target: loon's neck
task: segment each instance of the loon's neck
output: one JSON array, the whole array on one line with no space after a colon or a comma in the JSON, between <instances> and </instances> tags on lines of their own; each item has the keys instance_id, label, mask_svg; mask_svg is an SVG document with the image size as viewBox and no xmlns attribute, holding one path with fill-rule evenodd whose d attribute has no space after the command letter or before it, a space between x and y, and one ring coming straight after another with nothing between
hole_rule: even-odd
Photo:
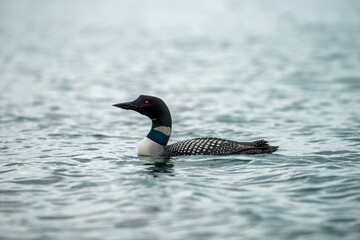
<instances>
[{"instance_id":1,"label":"loon's neck","mask_svg":"<svg viewBox=\"0 0 360 240\"><path fill-rule=\"evenodd\" d=\"M164 125L164 123L159 123L156 119L152 119L153 122L152 127L150 131L146 137L140 142L138 149L138 155L151 156L160 156L164 151L170 137L171 133L171 124L168 124Z\"/></svg>"},{"instance_id":2,"label":"loon's neck","mask_svg":"<svg viewBox=\"0 0 360 240\"><path fill-rule=\"evenodd\" d=\"M166 146L170 137L171 133L171 117L170 119L170 123L168 122L161 122L157 119L152 119L152 127L150 131L146 137L157 143L163 146Z\"/></svg>"}]
</instances>

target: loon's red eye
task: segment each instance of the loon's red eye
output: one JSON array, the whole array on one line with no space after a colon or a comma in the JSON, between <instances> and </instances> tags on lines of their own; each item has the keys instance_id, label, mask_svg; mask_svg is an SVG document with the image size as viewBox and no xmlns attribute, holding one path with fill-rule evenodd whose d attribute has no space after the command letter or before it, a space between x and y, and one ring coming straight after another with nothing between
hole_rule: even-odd
<instances>
[{"instance_id":1,"label":"loon's red eye","mask_svg":"<svg viewBox=\"0 0 360 240\"><path fill-rule=\"evenodd\" d=\"M144 104L149 104L149 101L145 100L147 101L144 101Z\"/></svg>"}]
</instances>

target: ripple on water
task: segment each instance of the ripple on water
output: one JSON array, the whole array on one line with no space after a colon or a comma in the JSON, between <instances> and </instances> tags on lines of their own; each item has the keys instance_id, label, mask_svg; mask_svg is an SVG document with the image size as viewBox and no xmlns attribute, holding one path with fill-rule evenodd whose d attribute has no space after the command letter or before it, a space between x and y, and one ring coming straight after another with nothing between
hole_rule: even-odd
<instances>
[{"instance_id":1,"label":"ripple on water","mask_svg":"<svg viewBox=\"0 0 360 240\"><path fill-rule=\"evenodd\" d=\"M92 159L91 158L77 157L73 157L72 159L78 162L83 163L87 163L92 161Z\"/></svg>"},{"instance_id":2,"label":"ripple on water","mask_svg":"<svg viewBox=\"0 0 360 240\"><path fill-rule=\"evenodd\" d=\"M0 174L8 173L9 172L16 171L16 169L7 169L9 170L0 171Z\"/></svg>"},{"instance_id":3,"label":"ripple on water","mask_svg":"<svg viewBox=\"0 0 360 240\"><path fill-rule=\"evenodd\" d=\"M17 180L13 180L10 182L23 185L30 185L28 186L37 185L50 185L61 182L63 179L63 177L57 176L48 176L50 177L46 177L38 179L33 179Z\"/></svg>"}]
</instances>

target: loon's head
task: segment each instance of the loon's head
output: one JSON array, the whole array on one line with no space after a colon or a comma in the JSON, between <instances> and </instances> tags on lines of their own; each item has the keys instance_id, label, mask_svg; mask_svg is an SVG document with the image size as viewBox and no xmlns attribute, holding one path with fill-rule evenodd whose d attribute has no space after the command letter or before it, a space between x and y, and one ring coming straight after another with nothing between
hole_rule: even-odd
<instances>
[{"instance_id":1,"label":"loon's head","mask_svg":"<svg viewBox=\"0 0 360 240\"><path fill-rule=\"evenodd\" d=\"M148 117L152 120L155 125L160 126L164 126L171 127L171 117L170 112L166 104L159 98L153 96L141 95L138 98L131 102L127 102L123 103L115 104L113 106L128 110L133 110L139 113Z\"/></svg>"}]
</instances>

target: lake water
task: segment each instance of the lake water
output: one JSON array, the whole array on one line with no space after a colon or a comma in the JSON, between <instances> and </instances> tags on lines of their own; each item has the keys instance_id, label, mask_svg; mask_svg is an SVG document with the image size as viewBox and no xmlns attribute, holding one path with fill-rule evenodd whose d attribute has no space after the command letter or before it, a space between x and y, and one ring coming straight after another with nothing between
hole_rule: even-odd
<instances>
[{"instance_id":1,"label":"lake water","mask_svg":"<svg viewBox=\"0 0 360 240\"><path fill-rule=\"evenodd\" d=\"M0 239L307 239L328 239L360 240L360 3L354 0L287 1L283 0L267 1L160 1L0 1ZM196 137L219 137L241 141L251 141L264 138L281 148L273 155L233 156L201 156L173 157L166 162L154 163L152 158L137 157L137 145L150 129L150 122L145 116L111 107L116 103L133 100L140 94L154 95L163 99L169 106L173 119L173 131L170 143Z\"/></svg>"}]
</instances>

